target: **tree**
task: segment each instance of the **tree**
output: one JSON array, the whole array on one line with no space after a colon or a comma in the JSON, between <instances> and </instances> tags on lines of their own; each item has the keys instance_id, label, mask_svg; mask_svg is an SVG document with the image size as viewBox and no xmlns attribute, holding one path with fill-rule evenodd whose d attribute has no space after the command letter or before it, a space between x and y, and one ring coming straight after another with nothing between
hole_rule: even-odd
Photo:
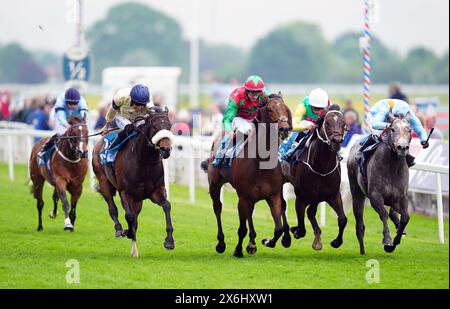
<instances>
[{"instance_id":1,"label":"tree","mask_svg":"<svg viewBox=\"0 0 450 309\"><path fill-rule=\"evenodd\" d=\"M346 33L335 40L333 44L333 52L335 59L335 73L332 77L332 82L357 82L362 80L363 68L363 56L359 47L359 39L362 34L356 33ZM371 37L371 80L375 83L387 83L392 81L409 82L409 73L401 58L382 43L376 36Z\"/></svg>"},{"instance_id":2,"label":"tree","mask_svg":"<svg viewBox=\"0 0 450 309\"><path fill-rule=\"evenodd\" d=\"M181 28L175 20L145 5L136 3L124 3L110 8L105 18L97 22L88 29L87 34L87 39L90 44L93 60L93 76L94 80L99 81L101 76L101 71L108 66L126 65L132 63L136 65L181 65L183 62L183 44ZM131 59L133 54L138 55L140 60L144 59L145 63L136 62Z\"/></svg>"},{"instance_id":3,"label":"tree","mask_svg":"<svg viewBox=\"0 0 450 309\"><path fill-rule=\"evenodd\" d=\"M326 81L331 60L331 55L328 43L324 39L319 27L315 25L300 22L296 22L278 28L271 32L265 37L259 40L251 50L248 61L248 74L258 74L262 76L265 81L273 82L298 83L309 83Z\"/></svg>"},{"instance_id":4,"label":"tree","mask_svg":"<svg viewBox=\"0 0 450 309\"><path fill-rule=\"evenodd\" d=\"M410 73L412 83L423 84L431 84L437 82L436 74L435 70L439 60L433 52L423 47L418 47L410 50L405 61Z\"/></svg>"},{"instance_id":5,"label":"tree","mask_svg":"<svg viewBox=\"0 0 450 309\"><path fill-rule=\"evenodd\" d=\"M447 51L437 64L435 69L436 73L436 82L440 84L448 84L449 82L449 52Z\"/></svg>"},{"instance_id":6,"label":"tree","mask_svg":"<svg viewBox=\"0 0 450 309\"><path fill-rule=\"evenodd\" d=\"M224 80L227 80L233 78L243 79L245 74L246 54L240 49L226 44L212 45L208 44L201 40L200 45L200 73L209 72L214 72L214 74Z\"/></svg>"},{"instance_id":7,"label":"tree","mask_svg":"<svg viewBox=\"0 0 450 309\"><path fill-rule=\"evenodd\" d=\"M16 43L12 43L0 49L0 82L25 83L35 83L44 82L47 78L43 70L34 60L30 52L29 52Z\"/></svg>"}]
</instances>

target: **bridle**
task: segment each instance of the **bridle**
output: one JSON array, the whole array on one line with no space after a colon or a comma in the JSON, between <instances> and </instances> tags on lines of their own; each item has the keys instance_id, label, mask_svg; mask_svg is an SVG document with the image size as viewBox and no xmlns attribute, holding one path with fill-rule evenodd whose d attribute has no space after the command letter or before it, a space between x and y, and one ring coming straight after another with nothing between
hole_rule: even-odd
<instances>
[{"instance_id":1,"label":"bridle","mask_svg":"<svg viewBox=\"0 0 450 309\"><path fill-rule=\"evenodd\" d=\"M289 118L286 116L281 116L274 120L273 120L269 118L269 123L276 123L278 124L282 122L286 122L289 123L290 129L291 131L292 129L292 125L289 121ZM275 98L268 98L268 100L265 106L260 109L262 109L266 110L269 113L273 113L274 111L268 108L271 101L278 99L280 98L276 97L273 97ZM254 119L256 123L262 123L262 119L258 119L257 115Z\"/></svg>"},{"instance_id":2,"label":"bridle","mask_svg":"<svg viewBox=\"0 0 450 309\"><path fill-rule=\"evenodd\" d=\"M83 157L84 158L83 152L81 156L76 156L77 152L81 152L81 150L76 147L73 143L73 139L75 139L88 140L88 136L74 136L68 135L70 136L63 136L56 138L62 140L67 139L68 141L69 147L71 152L74 153L77 158L77 159L73 160L64 155L62 151L58 148L57 144L55 142L55 149L58 154L59 155L66 161L72 163L79 163ZM67 133L68 133L75 127L87 127L87 125L82 123L78 124L72 125L68 128Z\"/></svg>"},{"instance_id":3,"label":"bridle","mask_svg":"<svg viewBox=\"0 0 450 309\"><path fill-rule=\"evenodd\" d=\"M397 120L400 120L402 124L402 118L395 118L390 124L390 125L383 130L380 135L381 139L384 143L388 145L388 147L395 151L395 146L390 135L393 129L392 128L394 124ZM409 144L410 143L412 139L412 135L410 133L408 137L407 135L408 143ZM400 129L401 135L402 138L404 136L403 127L403 125ZM382 137L386 137L387 138L387 142L385 138Z\"/></svg>"},{"instance_id":4,"label":"bridle","mask_svg":"<svg viewBox=\"0 0 450 309\"><path fill-rule=\"evenodd\" d=\"M143 129L149 128L151 132L153 128L154 129L152 122L157 118L165 118L170 124L170 121L167 115L163 112L164 113L158 113L151 116L150 115L146 116L137 117L133 122L133 124L136 130L140 132L145 138L147 142L147 146L154 148L156 150L160 150L160 147L152 142L145 133ZM137 125L135 124L141 121L145 121L145 123L141 125ZM155 134L149 134L153 136Z\"/></svg>"},{"instance_id":5,"label":"bridle","mask_svg":"<svg viewBox=\"0 0 450 309\"><path fill-rule=\"evenodd\" d=\"M343 112L335 110L330 110L332 111L328 111L324 117L324 120L322 125L320 131L316 128L316 133L320 141L330 146L331 142L331 141L328 135L325 127L326 125L326 118L329 113L337 113L343 116ZM336 164L333 169L328 172L324 173L321 173L317 171L312 167L310 163L309 164L310 158L311 146L309 146L308 149L308 153L306 162L302 161L309 169L313 173L322 177L325 177L332 174L338 169L340 161L338 156L336 153ZM331 136L336 133L337 134L341 134L340 132L334 131L333 131L330 136ZM325 138L323 138L319 133L323 131ZM340 174L340 170L338 170L339 172Z\"/></svg>"}]
</instances>

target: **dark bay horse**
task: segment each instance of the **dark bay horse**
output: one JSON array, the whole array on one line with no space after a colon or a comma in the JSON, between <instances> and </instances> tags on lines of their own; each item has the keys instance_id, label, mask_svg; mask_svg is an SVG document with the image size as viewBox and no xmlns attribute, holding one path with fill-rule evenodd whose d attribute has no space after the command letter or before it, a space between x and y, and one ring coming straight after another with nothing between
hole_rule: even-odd
<instances>
[{"instance_id":1,"label":"dark bay horse","mask_svg":"<svg viewBox=\"0 0 450 309\"><path fill-rule=\"evenodd\" d=\"M410 114L397 118L390 114L388 118L390 126L385 129L381 135L382 141L370 158L366 162L367 185L364 184L356 158L356 154L361 146L359 141L351 148L347 164L349 181L352 195L353 210L356 221L356 233L360 247L360 254L365 255L365 249L363 240L365 228L363 219L364 205L366 197L369 198L371 204L383 222L383 239L382 243L385 251L390 253L394 251L396 246L400 244L401 238L405 228L409 221L408 208L408 200L407 195L409 183L409 170L405 158L409 150L409 146L412 136L410 124ZM396 236L392 242L387 222L389 217L396 223L396 213L400 213L400 222L399 222ZM391 207L389 215L385 208L385 205Z\"/></svg>"},{"instance_id":2,"label":"dark bay horse","mask_svg":"<svg viewBox=\"0 0 450 309\"><path fill-rule=\"evenodd\" d=\"M222 204L220 200L220 189L228 181L236 190L239 197L238 208L240 225L238 231L239 240L234 252L234 256L243 258L242 243L247 233L247 221L250 231L249 235L250 240L246 249L249 254L254 254L257 250L255 240L256 234L253 224L252 216L255 203L261 200L266 200L269 205L275 224L274 238L269 240L263 240L263 244L269 247L274 247L280 236L284 233L282 245L289 248L291 240L285 214L281 201L282 175L280 166L277 157L277 151L279 144L279 136L283 139L287 137L288 133L292 128L292 119L290 111L283 101L281 94L277 95L273 94L263 100L258 109L257 114L253 122L256 128L249 137L243 149L243 154L233 159L231 167L231 175L227 168L219 169L212 165L216 151L216 145L220 144L220 139L216 139L211 152L208 167L209 192L212 199L218 227L216 252L223 253L226 248L222 226L221 218ZM272 155L272 164L263 165L270 160L270 154L264 153L268 147ZM248 155L253 152L253 156ZM283 226L281 221L283 216Z\"/></svg>"},{"instance_id":3,"label":"dark bay horse","mask_svg":"<svg viewBox=\"0 0 450 309\"><path fill-rule=\"evenodd\" d=\"M163 208L166 219L166 228L167 236L164 243L165 249L174 249L173 228L170 214L171 205L167 198L164 180L164 171L162 161L170 156L172 139L172 133L170 133L171 124L168 118L168 109L163 110L159 107L151 107L146 116L135 119L133 123L139 135L128 141L118 153L113 168L101 165L99 155L103 148L104 142L102 138L94 147L92 165L99 182L99 190L109 206L109 213L115 224L116 236L126 236L132 240L131 256L138 257L138 252L136 242L136 236L138 225L138 216L142 208L143 200L149 199ZM126 212L125 217L128 224L128 230L124 231L118 219L118 211L113 198L118 191L122 205Z\"/></svg>"},{"instance_id":4,"label":"dark bay horse","mask_svg":"<svg viewBox=\"0 0 450 309\"><path fill-rule=\"evenodd\" d=\"M30 178L32 182L32 193L37 201L38 217L38 231L43 231L42 220L42 211L44 204L42 197L44 181L46 181L55 187L53 195L54 209L49 214L51 218L56 218L57 212L57 203L60 198L65 216L64 225L64 229L72 231L75 223L77 202L82 192L83 182L87 172L88 164L87 156L88 134L88 130L84 119L76 117L71 117L68 121L70 125L66 132L55 141L55 150L50 159L51 175L46 167L38 165L38 159L37 155L48 138L44 138L37 142L33 147L29 162L30 170ZM66 191L68 191L71 195L70 212Z\"/></svg>"},{"instance_id":5,"label":"dark bay horse","mask_svg":"<svg viewBox=\"0 0 450 309\"><path fill-rule=\"evenodd\" d=\"M300 157L300 163L290 165L283 161L283 170L285 164L290 170L288 180L292 183L296 195L296 199L295 203L298 222L298 226L291 229L296 239L300 238L305 236L306 232L304 221L305 211L307 208L307 214L313 228L315 237L312 246L316 251L322 249L321 234L321 230L317 222L316 217L317 207L319 203L323 201L328 203L336 213L338 217L339 232L337 238L330 243L332 247L337 248L341 246L343 242L343 234L347 221L344 211L340 192L341 174L340 163L337 152L340 150L346 128L343 113L339 110L339 106L333 105L324 117L319 120L317 128L313 131L309 147Z\"/></svg>"}]
</instances>

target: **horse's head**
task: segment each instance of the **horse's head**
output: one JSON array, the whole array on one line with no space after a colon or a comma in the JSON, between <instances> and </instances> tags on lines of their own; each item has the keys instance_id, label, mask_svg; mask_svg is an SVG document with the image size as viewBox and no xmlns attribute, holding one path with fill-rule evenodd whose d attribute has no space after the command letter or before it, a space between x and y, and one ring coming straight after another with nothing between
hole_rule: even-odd
<instances>
[{"instance_id":1,"label":"horse's head","mask_svg":"<svg viewBox=\"0 0 450 309\"><path fill-rule=\"evenodd\" d=\"M329 109L325 116L319 119L318 126L318 138L324 143L328 144L330 151L337 152L340 150L345 132L347 129L343 113L340 111L340 107L337 105L332 105Z\"/></svg>"},{"instance_id":2,"label":"horse's head","mask_svg":"<svg viewBox=\"0 0 450 309\"><path fill-rule=\"evenodd\" d=\"M283 140L288 137L289 133L292 129L292 115L288 107L284 102L281 92L277 94L272 94L267 97L263 100L263 104L259 107L256 118L257 122L261 122L267 124L274 123L278 125L278 136Z\"/></svg>"},{"instance_id":3,"label":"horse's head","mask_svg":"<svg viewBox=\"0 0 450 309\"><path fill-rule=\"evenodd\" d=\"M409 151L409 147L412 137L412 132L410 124L410 114L407 112L406 116L400 115L397 117L389 113L388 122L391 124L383 131L382 135L387 136L387 143L396 154L403 157L407 155Z\"/></svg>"},{"instance_id":4,"label":"horse's head","mask_svg":"<svg viewBox=\"0 0 450 309\"><path fill-rule=\"evenodd\" d=\"M76 117L72 116L68 121L70 126L65 134L69 137L68 142L71 150L75 155L76 158L88 158L88 129L86 123L86 119L84 118Z\"/></svg>"},{"instance_id":5,"label":"horse's head","mask_svg":"<svg viewBox=\"0 0 450 309\"><path fill-rule=\"evenodd\" d=\"M168 117L169 110L166 106L164 110L160 107L155 106L150 108L145 118L145 123L143 127L147 129L145 134L151 145L157 150L158 150L164 160L169 157L172 149L172 145L173 135L170 131L171 127L171 123Z\"/></svg>"}]
</instances>

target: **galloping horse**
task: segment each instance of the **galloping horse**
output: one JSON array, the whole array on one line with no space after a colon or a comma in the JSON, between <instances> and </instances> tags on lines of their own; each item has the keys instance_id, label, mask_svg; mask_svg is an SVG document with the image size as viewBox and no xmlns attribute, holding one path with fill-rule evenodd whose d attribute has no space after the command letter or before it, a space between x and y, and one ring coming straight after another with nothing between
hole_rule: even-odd
<instances>
[{"instance_id":1,"label":"galloping horse","mask_svg":"<svg viewBox=\"0 0 450 309\"><path fill-rule=\"evenodd\" d=\"M142 208L143 200L149 199L163 208L166 219L166 228L167 236L164 243L165 249L174 249L173 230L170 213L171 205L167 198L164 180L164 171L162 161L170 156L172 136L170 132L171 124L168 118L168 109L163 110L158 107L152 107L145 117L139 117L133 121L133 125L144 122L142 125L134 127L139 134L129 141L118 153L113 168L107 165L101 165L99 156L104 144L103 139L98 142L94 148L92 165L99 182L99 190L109 206L109 213L115 224L116 237L125 236L133 240L131 254L134 258L139 256L136 243L136 236L138 225L138 216ZM113 198L117 190L119 194L122 205L126 212L125 217L128 224L128 230L124 231L118 219L118 211Z\"/></svg>"},{"instance_id":2,"label":"galloping horse","mask_svg":"<svg viewBox=\"0 0 450 309\"><path fill-rule=\"evenodd\" d=\"M291 229L296 239L300 238L305 236L306 232L304 221L305 211L308 204L307 214L313 228L315 236L312 247L317 250L322 249L321 234L321 230L317 222L316 217L317 207L320 202L325 201L331 206L338 216L338 220L339 232L337 238L330 243L332 247L337 248L341 246L343 242L343 232L347 223L347 219L344 212L340 191L341 175L340 162L337 153L340 149L345 131L345 123L343 115L338 106L333 105L324 117L319 120L317 129L312 133L309 147L305 152L301 154L299 163L288 166L290 176L288 180L293 184L296 197L296 210L298 221L298 226ZM290 165L283 161L283 170L285 164ZM282 202L285 204L284 197Z\"/></svg>"},{"instance_id":3,"label":"galloping horse","mask_svg":"<svg viewBox=\"0 0 450 309\"><path fill-rule=\"evenodd\" d=\"M355 143L351 149L347 163L348 169L348 174L353 204L353 210L356 221L356 234L359 242L361 255L365 255L364 240L363 242L365 228L363 218L365 198L368 197L372 206L378 214L383 223L383 240L384 250L390 253L394 251L396 246L400 244L401 238L405 228L409 221L408 208L408 200L407 196L409 181L409 169L406 162L405 157L409 150L409 145L412 137L410 123L410 115L396 117L390 114L388 118L390 126L385 129L381 135L382 142L376 149L372 155L366 162L367 185L365 185L357 162L356 155L361 146L359 142ZM394 222L398 221L394 213L400 213L401 217L399 222L396 236L393 242L392 241L387 223L389 216ZM384 206L384 205L391 207L389 215Z\"/></svg>"},{"instance_id":4,"label":"galloping horse","mask_svg":"<svg viewBox=\"0 0 450 309\"><path fill-rule=\"evenodd\" d=\"M209 193L212 199L218 227L216 252L223 253L226 248L221 220L222 204L220 200L220 189L228 181L236 190L239 197L238 208L240 224L238 231L239 240L234 253L234 257L243 257L242 248L242 242L247 233L246 223L248 220L250 241L246 249L249 254L254 254L257 248L255 243L256 233L253 225L252 216L255 203L261 200L266 200L270 207L275 224L274 238L270 240L263 240L263 244L269 247L274 247L280 236L284 233L282 245L289 248L291 240L285 215L285 211L282 207L281 201L282 175L275 151L274 166L264 169L264 163L267 163L267 154L261 153L261 147L265 150L269 147L276 150L279 145L279 137L285 139L292 128L292 118L289 109L284 103L281 95L273 94L265 98L258 108L257 115L253 122L256 127L254 134L249 136L243 150L244 156L240 155L231 162L231 176L227 168L218 169L212 165L219 140L218 138L213 145L208 166ZM256 156L249 157L250 148L255 150ZM275 141L271 140L271 136L275 136ZM283 216L283 227L281 220Z\"/></svg>"},{"instance_id":5,"label":"galloping horse","mask_svg":"<svg viewBox=\"0 0 450 309\"><path fill-rule=\"evenodd\" d=\"M38 231L43 231L42 220L42 211L44 204L42 197L44 181L46 181L55 187L53 195L54 206L53 211L49 213L51 218L56 218L57 214L57 204L59 199L61 199L65 217L63 229L73 231L76 217L76 210L77 202L82 192L83 182L87 172L88 164L87 156L88 130L84 118L71 117L68 122L70 125L65 134L59 137L55 144L55 150L50 159L50 173L47 167L38 165L38 159L37 154L48 139L44 138L37 142L33 147L29 162L30 176L32 183L32 193L37 201L38 217ZM69 213L69 205L66 193L67 189L71 195L71 204Z\"/></svg>"}]
</instances>

